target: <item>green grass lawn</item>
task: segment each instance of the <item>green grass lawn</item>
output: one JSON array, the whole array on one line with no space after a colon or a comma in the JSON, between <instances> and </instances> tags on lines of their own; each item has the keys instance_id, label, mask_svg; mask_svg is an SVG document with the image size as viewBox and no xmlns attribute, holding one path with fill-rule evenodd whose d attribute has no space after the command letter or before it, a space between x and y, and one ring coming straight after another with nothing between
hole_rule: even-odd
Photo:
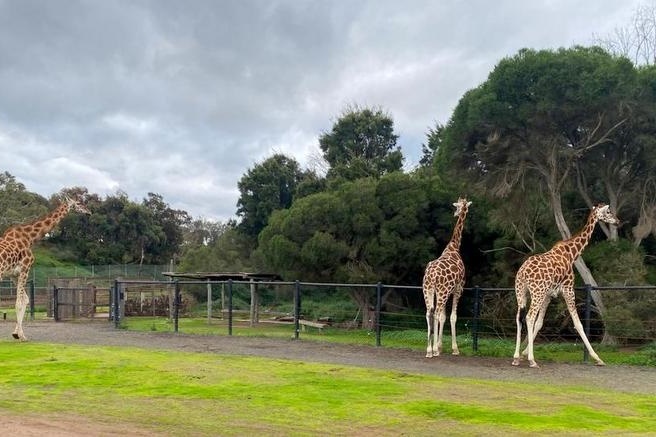
<instances>
[{"instance_id":1,"label":"green grass lawn","mask_svg":"<svg viewBox=\"0 0 656 437\"><path fill-rule=\"evenodd\" d=\"M254 433L272 435L424 435L439 433L477 435L551 435L557 433L584 435L617 435L653 433L656 428L656 397L561 385L557 386L429 376L335 365L312 364L288 360L110 347L66 346L43 343L19 343L4 339L0 344L0 412L15 414L61 417L83 417L98 423L121 423L142 431L161 432L172 435L244 435Z\"/></svg>"},{"instance_id":2,"label":"green grass lawn","mask_svg":"<svg viewBox=\"0 0 656 437\"><path fill-rule=\"evenodd\" d=\"M607 364L622 364L656 366L656 342L631 348L593 344L595 350ZM327 327L320 330L309 327L299 333L299 338L342 343L376 345L375 333L367 330L355 329L350 330ZM459 349L462 355L474 355L512 358L515 346L514 340L485 337L478 338L478 352L474 353L471 335L467 334L458 336ZM535 347L536 360L542 362L583 363L583 344L543 342L537 341ZM381 342L383 347L408 348L419 351L426 351L426 332L422 330L404 330L402 331L382 331ZM290 338L294 336L294 326L261 323L253 327L243 322L235 322L233 328L233 336L257 336L283 338ZM204 335L228 335L227 320L212 319L209 325L206 318L180 318L178 327L179 332ZM175 329L173 323L164 317L127 317L122 322L122 327L129 330L171 332ZM450 353L451 347L450 335L445 334L443 341L445 353Z\"/></svg>"}]
</instances>

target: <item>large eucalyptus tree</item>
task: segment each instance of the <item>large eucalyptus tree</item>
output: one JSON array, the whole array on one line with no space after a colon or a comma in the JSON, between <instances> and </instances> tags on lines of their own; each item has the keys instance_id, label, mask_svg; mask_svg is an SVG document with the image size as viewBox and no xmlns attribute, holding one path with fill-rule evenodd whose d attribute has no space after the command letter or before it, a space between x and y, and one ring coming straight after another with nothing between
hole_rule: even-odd
<instances>
[{"instance_id":1,"label":"large eucalyptus tree","mask_svg":"<svg viewBox=\"0 0 656 437\"><path fill-rule=\"evenodd\" d=\"M634 119L637 102L635 96L638 74L632 63L625 58L611 55L599 48L574 47L555 51L522 49L516 56L501 60L484 83L464 95L449 122L443 143L437 153L436 164L442 168L464 172L486 192L501 198L514 197L515 201L536 201L535 193L543 193L545 203L549 206L562 239L569 238L571 233L563 207L564 194L576 188L577 180L583 200L609 202L616 211L623 206L619 192L625 182L619 172L609 172L601 183L596 185L598 199L592 199L590 188L584 181L601 177L597 163L628 156L618 152L617 137ZM585 282L595 285L596 281L580 257L575 265ZM604 308L600 293L593 296L599 311L603 316Z\"/></svg>"}]
</instances>

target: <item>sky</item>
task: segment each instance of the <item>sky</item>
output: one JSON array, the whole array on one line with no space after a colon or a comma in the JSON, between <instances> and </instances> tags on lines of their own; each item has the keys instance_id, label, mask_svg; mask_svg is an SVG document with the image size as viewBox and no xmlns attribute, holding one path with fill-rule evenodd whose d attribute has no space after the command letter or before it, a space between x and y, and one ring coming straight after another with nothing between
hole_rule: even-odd
<instances>
[{"instance_id":1,"label":"sky","mask_svg":"<svg viewBox=\"0 0 656 437\"><path fill-rule=\"evenodd\" d=\"M278 152L294 158L305 168L320 168L318 137L329 130L349 106L380 108L392 117L407 169L417 166L428 129L447 122L463 93L483 83L500 59L515 55L520 48L547 49L589 44L628 24L642 1L590 0L315 0L104 0L0 0L0 172L7 171L30 191L48 197L68 187L83 187L103 197L122 191L139 203L150 193L158 193L171 208L187 211L194 218L223 221L236 217L239 180L256 165Z\"/></svg>"}]
</instances>

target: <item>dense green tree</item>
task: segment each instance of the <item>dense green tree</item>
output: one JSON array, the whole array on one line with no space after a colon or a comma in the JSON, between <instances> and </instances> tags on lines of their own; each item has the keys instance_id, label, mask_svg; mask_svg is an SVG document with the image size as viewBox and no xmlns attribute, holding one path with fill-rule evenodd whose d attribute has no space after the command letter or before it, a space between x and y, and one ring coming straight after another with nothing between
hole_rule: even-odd
<instances>
[{"instance_id":1,"label":"dense green tree","mask_svg":"<svg viewBox=\"0 0 656 437\"><path fill-rule=\"evenodd\" d=\"M330 132L323 133L318 140L324 158L330 166L327 177L333 179L353 180L366 177L379 177L388 173L400 170L403 165L403 156L397 144L398 135L394 134L394 125L391 116L379 109L361 108L354 107L346 110L333 126Z\"/></svg>"},{"instance_id":2,"label":"dense green tree","mask_svg":"<svg viewBox=\"0 0 656 437\"><path fill-rule=\"evenodd\" d=\"M226 223L214 222L209 226L210 230L201 241L197 240L195 244L186 249L178 267L180 271L189 272L242 272L251 270L250 257L250 243L245 235L239 232L234 221L230 221Z\"/></svg>"},{"instance_id":3,"label":"dense green tree","mask_svg":"<svg viewBox=\"0 0 656 437\"><path fill-rule=\"evenodd\" d=\"M515 197L541 190L551 211L562 238L568 238L571 234L563 208L564 195L574 189L576 170L584 174L590 170L584 163L613 141L613 137L632 115L626 108L632 104L637 75L634 67L627 59L615 57L598 48L576 48L554 51L521 50L516 56L501 61L490 74L486 82L463 96L450 121L444 143L438 152L437 166L468 175L471 180L477 180L486 193L503 198L513 193ZM596 283L585 263L580 258L575 264L585 283ZM603 314L603 303L600 293L593 296L599 311ZM619 206L605 193L614 210ZM529 202L530 197L524 197L524 203ZM540 201L535 195L532 201Z\"/></svg>"},{"instance_id":4,"label":"dense green tree","mask_svg":"<svg viewBox=\"0 0 656 437\"><path fill-rule=\"evenodd\" d=\"M0 234L10 226L36 219L46 213L49 208L48 201L38 194L27 191L25 186L16 180L14 176L6 171L0 174Z\"/></svg>"},{"instance_id":5,"label":"dense green tree","mask_svg":"<svg viewBox=\"0 0 656 437\"><path fill-rule=\"evenodd\" d=\"M92 213L88 218L77 215L70 215L65 218L49 240L61 250L65 250L82 262L90 264L109 264L126 263L149 264L167 264L179 253L182 243L182 226L189 220L186 212L173 210L166 204L161 196L151 193L141 204L131 201L125 193L121 192L108 196L104 200L95 195L89 195L85 189L73 189L63 194L82 196L86 198L87 204Z\"/></svg>"},{"instance_id":6,"label":"dense green tree","mask_svg":"<svg viewBox=\"0 0 656 437\"><path fill-rule=\"evenodd\" d=\"M230 222L227 224L201 218L191 220L183 226L183 253L188 248L193 248L212 244L223 232L225 226L230 226ZM233 222L231 226L235 226Z\"/></svg>"},{"instance_id":7,"label":"dense green tree","mask_svg":"<svg viewBox=\"0 0 656 437\"><path fill-rule=\"evenodd\" d=\"M378 178L364 178L340 184L332 189L299 199L288 209L276 211L259 236L259 246L255 255L261 269L278 273L286 279L324 282L373 283L380 281L390 284L415 285L421 283L424 267L429 260L436 257L450 238L453 225L453 211L451 205L455 197L441 186L439 179L423 177L419 174L406 174L398 172ZM371 302L368 291L355 288L349 293L356 303L364 320L369 320Z\"/></svg>"},{"instance_id":8,"label":"dense green tree","mask_svg":"<svg viewBox=\"0 0 656 437\"><path fill-rule=\"evenodd\" d=\"M275 155L257 164L244 175L238 183L240 194L237 204L237 215L242 218L238 228L246 235L255 238L266 225L271 214L274 210L289 208L293 201L297 186L304 176L297 161L282 154Z\"/></svg>"},{"instance_id":9,"label":"dense green tree","mask_svg":"<svg viewBox=\"0 0 656 437\"><path fill-rule=\"evenodd\" d=\"M150 254L151 259L159 261L157 263L165 263L171 260L175 262L180 255L180 251L184 240L183 228L191 222L191 218L186 211L172 209L164 200L161 195L153 193L148 193L148 197L143 200L142 205L150 211L153 217L153 223L160 228L163 235L159 238L149 240L144 247L145 251Z\"/></svg>"},{"instance_id":10,"label":"dense green tree","mask_svg":"<svg viewBox=\"0 0 656 437\"><path fill-rule=\"evenodd\" d=\"M49 244L51 249L56 251L60 258L84 264L89 263L84 257L87 246L92 239L92 234L91 217L83 214L69 214L62 219L58 226L49 233L48 237L45 241ZM64 197L76 198L83 202L87 206L89 210L93 212L102 201L98 195L89 193L87 188L83 187L73 187L61 190L60 192L52 195L49 202L53 205L57 205L61 203Z\"/></svg>"},{"instance_id":11,"label":"dense green tree","mask_svg":"<svg viewBox=\"0 0 656 437\"><path fill-rule=\"evenodd\" d=\"M440 148L444 140L445 130L445 126L438 123L434 128L430 128L427 134L427 142L422 145L422 156L420 160L420 165L424 166L428 166L432 164L436 153Z\"/></svg>"}]
</instances>

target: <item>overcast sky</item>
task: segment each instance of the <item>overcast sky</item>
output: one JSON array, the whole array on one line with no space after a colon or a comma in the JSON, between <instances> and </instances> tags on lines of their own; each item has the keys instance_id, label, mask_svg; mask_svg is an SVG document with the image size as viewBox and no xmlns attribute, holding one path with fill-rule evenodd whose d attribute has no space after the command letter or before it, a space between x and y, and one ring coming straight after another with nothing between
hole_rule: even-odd
<instances>
[{"instance_id":1,"label":"overcast sky","mask_svg":"<svg viewBox=\"0 0 656 437\"><path fill-rule=\"evenodd\" d=\"M121 190L138 203L150 192L159 193L172 208L185 210L195 218L225 220L235 216L239 180L251 167L278 152L295 157L305 168L320 154L317 137L331 128L348 104L380 108L392 116L408 169L417 164L428 129L448 120L462 93L482 83L498 61L525 47L538 49L590 45L594 36L608 36L615 28L627 26L640 1L592 0L455 0L397 1L320 0L146 1L0 0L0 172L8 171L29 190L48 197L65 187L82 186L103 197Z\"/></svg>"}]
</instances>

